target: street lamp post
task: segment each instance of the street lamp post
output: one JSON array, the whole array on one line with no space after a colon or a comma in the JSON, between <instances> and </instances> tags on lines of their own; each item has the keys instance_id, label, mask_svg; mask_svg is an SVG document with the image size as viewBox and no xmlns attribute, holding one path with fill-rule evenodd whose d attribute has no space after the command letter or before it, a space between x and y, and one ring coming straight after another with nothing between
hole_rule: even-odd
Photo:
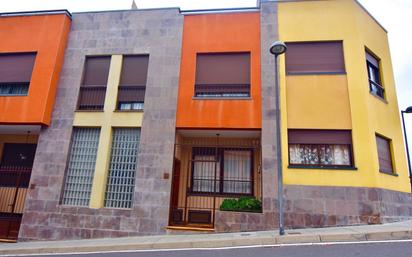
<instances>
[{"instance_id":1,"label":"street lamp post","mask_svg":"<svg viewBox=\"0 0 412 257\"><path fill-rule=\"evenodd\" d=\"M275 56L275 90L276 112L276 134L277 156L277 163L278 185L278 201L279 223L279 235L285 235L284 224L283 201L283 184L282 163L281 140L281 123L280 100L280 88L279 81L278 60L278 56L285 53L287 49L286 45L282 42L277 41L271 45L270 49L270 53Z\"/></svg>"},{"instance_id":2,"label":"street lamp post","mask_svg":"<svg viewBox=\"0 0 412 257\"><path fill-rule=\"evenodd\" d=\"M405 112L406 113L412 113L412 106L409 107L405 109L407 110L401 112L403 127L404 134L406 147L406 151L408 163L409 171L409 175L411 187L411 191L412 189L412 170L410 158L409 152L409 148L408 143L406 129L404 117Z\"/></svg>"}]
</instances>

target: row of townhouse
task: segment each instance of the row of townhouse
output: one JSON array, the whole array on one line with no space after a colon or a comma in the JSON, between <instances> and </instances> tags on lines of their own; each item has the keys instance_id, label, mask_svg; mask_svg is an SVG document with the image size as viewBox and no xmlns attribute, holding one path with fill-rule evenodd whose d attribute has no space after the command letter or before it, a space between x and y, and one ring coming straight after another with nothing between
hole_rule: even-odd
<instances>
[{"instance_id":1,"label":"row of townhouse","mask_svg":"<svg viewBox=\"0 0 412 257\"><path fill-rule=\"evenodd\" d=\"M25 240L49 240L149 235L191 230L212 232L269 230L277 227L277 152L281 151L283 158L285 225L294 228L379 223L405 219L412 217L412 200L386 30L356 0L300 1L262 1L254 8L182 12L178 8L71 13L64 10L0 14L0 238ZM276 147L276 107L274 57L269 52L270 44L279 40L287 43L288 50L279 62L281 131L281 150ZM253 206L253 211L239 206L242 200Z\"/></svg>"}]
</instances>

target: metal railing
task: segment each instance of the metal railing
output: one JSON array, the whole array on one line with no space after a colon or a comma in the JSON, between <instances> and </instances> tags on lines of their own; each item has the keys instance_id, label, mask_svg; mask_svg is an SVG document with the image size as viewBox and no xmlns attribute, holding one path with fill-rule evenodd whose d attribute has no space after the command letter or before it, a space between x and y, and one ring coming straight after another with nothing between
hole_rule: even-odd
<instances>
[{"instance_id":1,"label":"metal railing","mask_svg":"<svg viewBox=\"0 0 412 257\"><path fill-rule=\"evenodd\" d=\"M202 144L203 139L197 142L175 144L175 162L172 183L172 194L170 214L170 225L182 225L208 227L214 227L215 217L215 212L220 206L224 199L238 198L242 196L253 196L259 198L261 197L261 166L260 139L258 144L248 143L243 143L247 140L238 139L241 143L238 145L234 145L229 142L224 142L217 144ZM175 165L177 161L180 165Z\"/></svg>"},{"instance_id":2,"label":"metal railing","mask_svg":"<svg viewBox=\"0 0 412 257\"><path fill-rule=\"evenodd\" d=\"M250 97L250 84L196 84L195 87L195 97L235 97L233 98L240 97Z\"/></svg>"},{"instance_id":3,"label":"metal railing","mask_svg":"<svg viewBox=\"0 0 412 257\"><path fill-rule=\"evenodd\" d=\"M103 110L104 106L106 91L106 86L81 86L80 89L78 105L78 110Z\"/></svg>"},{"instance_id":4,"label":"metal railing","mask_svg":"<svg viewBox=\"0 0 412 257\"><path fill-rule=\"evenodd\" d=\"M371 80L369 80L369 84L370 92L375 95L383 99L384 99L385 90L382 86Z\"/></svg>"}]
</instances>

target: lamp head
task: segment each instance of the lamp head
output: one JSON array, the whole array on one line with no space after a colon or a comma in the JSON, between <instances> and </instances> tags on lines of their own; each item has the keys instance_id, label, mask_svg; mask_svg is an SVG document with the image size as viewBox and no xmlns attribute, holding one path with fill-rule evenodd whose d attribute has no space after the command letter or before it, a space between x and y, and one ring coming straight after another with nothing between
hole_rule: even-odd
<instances>
[{"instance_id":1,"label":"lamp head","mask_svg":"<svg viewBox=\"0 0 412 257\"><path fill-rule=\"evenodd\" d=\"M404 112L407 113L412 113L412 106L409 106L409 108L408 106Z\"/></svg>"},{"instance_id":2,"label":"lamp head","mask_svg":"<svg viewBox=\"0 0 412 257\"><path fill-rule=\"evenodd\" d=\"M277 41L273 43L270 48L270 53L276 56L280 55L286 52L287 48L287 47L284 42L279 41Z\"/></svg>"}]
</instances>

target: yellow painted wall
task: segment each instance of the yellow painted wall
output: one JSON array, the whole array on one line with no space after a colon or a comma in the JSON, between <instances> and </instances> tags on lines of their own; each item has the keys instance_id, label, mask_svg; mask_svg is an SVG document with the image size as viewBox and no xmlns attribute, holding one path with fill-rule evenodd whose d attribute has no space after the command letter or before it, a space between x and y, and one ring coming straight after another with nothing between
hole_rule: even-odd
<instances>
[{"instance_id":1,"label":"yellow painted wall","mask_svg":"<svg viewBox=\"0 0 412 257\"><path fill-rule=\"evenodd\" d=\"M282 152L284 159L284 180L286 184L336 186L378 187L406 192L410 192L410 188L403 143L391 61L386 32L353 0L329 0L327 1L304 1L280 2L278 8L280 41L306 41L343 40L345 64L347 75L310 76L286 77L284 57L281 58L280 76L281 84L282 133ZM287 168L288 164L287 129L292 128L316 128L320 129L341 128L352 128L355 165L358 170L291 169ZM387 95L387 104L369 93L365 56L365 45L382 59L382 72L383 82ZM377 151L375 137L376 132L392 139L396 166L397 177L379 173ZM320 120L320 113L315 113L308 104L314 105L318 107L329 105L328 110L322 110L324 119ZM323 90L312 91L298 87L304 83L308 83L308 88L318 88L323 85L330 87ZM344 85L342 77L346 77L348 102L345 102L346 94L338 95L345 90L340 87ZM348 105L350 114L348 118L348 110L344 111L344 119L340 119L340 113L332 116L333 111L346 109ZM335 103L326 99L333 96ZM310 120L312 116L316 122ZM298 92L298 88L304 91ZM303 93L307 94L305 99Z\"/></svg>"},{"instance_id":2,"label":"yellow painted wall","mask_svg":"<svg viewBox=\"0 0 412 257\"><path fill-rule=\"evenodd\" d=\"M286 80L287 90L286 98L287 108L287 116L288 128L317 128L321 127L327 129L351 129L351 118L347 82L346 75L298 75L296 76L287 76Z\"/></svg>"},{"instance_id":3,"label":"yellow painted wall","mask_svg":"<svg viewBox=\"0 0 412 257\"><path fill-rule=\"evenodd\" d=\"M75 113L73 127L97 127L101 128L94 176L93 181L90 203L90 208L102 208L104 205L104 199L106 187L110 158L112 134L112 128L119 127L141 127L143 116L143 112L126 112L116 111L118 85L119 85L122 63L122 55L113 55L111 59L108 81L105 99L104 112L85 112L79 111Z\"/></svg>"}]
</instances>

